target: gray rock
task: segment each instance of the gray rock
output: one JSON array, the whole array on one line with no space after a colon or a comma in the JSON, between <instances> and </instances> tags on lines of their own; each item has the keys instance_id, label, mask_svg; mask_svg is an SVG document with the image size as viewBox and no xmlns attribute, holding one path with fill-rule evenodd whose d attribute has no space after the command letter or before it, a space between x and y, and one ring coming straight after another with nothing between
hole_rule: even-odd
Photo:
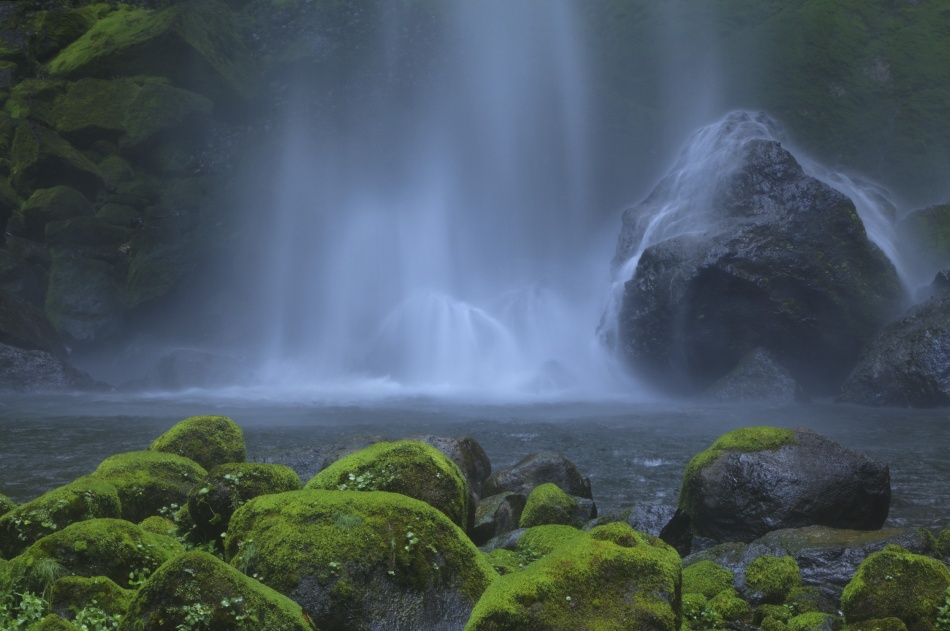
<instances>
[{"instance_id":1,"label":"gray rock","mask_svg":"<svg viewBox=\"0 0 950 631\"><path fill-rule=\"evenodd\" d=\"M479 500L476 506L474 526L471 535L472 541L479 546L486 544L489 540L517 529L526 503L526 497L521 494L507 492Z\"/></svg>"},{"instance_id":2,"label":"gray rock","mask_svg":"<svg viewBox=\"0 0 950 631\"><path fill-rule=\"evenodd\" d=\"M473 438L469 436L459 437L445 437L430 435L409 436L406 439L420 441L434 447L450 458L460 469L467 481L470 489L477 494L485 481L491 473L491 463L489 457L479 443Z\"/></svg>"},{"instance_id":3,"label":"gray rock","mask_svg":"<svg viewBox=\"0 0 950 631\"><path fill-rule=\"evenodd\" d=\"M873 461L865 455L849 450L828 438L808 430L795 430L793 443L776 448L750 452L726 450L702 467L685 475L679 504L690 516L694 533L718 541L751 541L773 530L819 525L862 530L876 530L882 526L888 515L891 492L888 466Z\"/></svg>"},{"instance_id":4,"label":"gray rock","mask_svg":"<svg viewBox=\"0 0 950 631\"><path fill-rule=\"evenodd\" d=\"M124 319L124 306L115 270L109 263L94 259L73 257L72 253L65 251L54 252L54 262L50 272L46 303L46 316L66 342L89 345L107 340L120 332Z\"/></svg>"},{"instance_id":5,"label":"gray rock","mask_svg":"<svg viewBox=\"0 0 950 631\"><path fill-rule=\"evenodd\" d=\"M743 357L732 371L718 380L707 390L706 395L719 401L732 402L764 401L787 402L807 400L807 396L792 375L776 361L772 353L762 348L758 347Z\"/></svg>"},{"instance_id":6,"label":"gray rock","mask_svg":"<svg viewBox=\"0 0 950 631\"><path fill-rule=\"evenodd\" d=\"M846 376L864 345L899 307L904 294L893 266L868 237L852 202L838 191L808 175L780 143L757 134L741 137L747 127L772 123L742 112L731 115L716 131L715 143L735 149L725 158L703 168L715 168L708 181L691 181L686 163L662 180L646 200L625 212L615 263L619 266L633 255L647 230L645 218L655 215L684 190L697 189L681 215L692 227L646 248L637 262L633 277L625 282L617 319L615 341L622 356L641 377L665 389L690 393L701 392L728 373L753 349L764 347L811 393L833 393ZM704 224L694 223L693 217L704 217Z\"/></svg>"},{"instance_id":7,"label":"gray rock","mask_svg":"<svg viewBox=\"0 0 950 631\"><path fill-rule=\"evenodd\" d=\"M96 381L89 375L71 366L64 358L45 351L24 349L0 343L0 391L27 392L40 392L58 390L83 390L108 388Z\"/></svg>"},{"instance_id":8,"label":"gray rock","mask_svg":"<svg viewBox=\"0 0 950 631\"><path fill-rule=\"evenodd\" d=\"M589 499L593 499L589 479L581 474L574 463L561 454L549 450L529 455L511 467L493 473L485 482L482 488L482 496L486 497L505 492L513 492L528 496L534 487L544 483L554 483L567 494Z\"/></svg>"},{"instance_id":9,"label":"gray rock","mask_svg":"<svg viewBox=\"0 0 950 631\"><path fill-rule=\"evenodd\" d=\"M914 307L898 320L888 325L872 343L841 388L840 400L864 405L914 407L925 408L950 406L950 291L942 291L923 303Z\"/></svg>"}]
</instances>

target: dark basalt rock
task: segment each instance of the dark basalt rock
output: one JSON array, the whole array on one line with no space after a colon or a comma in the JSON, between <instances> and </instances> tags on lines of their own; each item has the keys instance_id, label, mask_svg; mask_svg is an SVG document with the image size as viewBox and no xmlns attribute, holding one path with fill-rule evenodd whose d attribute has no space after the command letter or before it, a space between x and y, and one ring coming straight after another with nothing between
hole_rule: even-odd
<instances>
[{"instance_id":1,"label":"dark basalt rock","mask_svg":"<svg viewBox=\"0 0 950 631\"><path fill-rule=\"evenodd\" d=\"M527 497L533 488L543 483L553 483L567 494L589 499L593 499L589 479L583 476L572 462L561 454L549 450L529 455L511 467L493 473L485 482L482 488L482 497L487 497L505 492L519 493Z\"/></svg>"},{"instance_id":2,"label":"dark basalt rock","mask_svg":"<svg viewBox=\"0 0 950 631\"><path fill-rule=\"evenodd\" d=\"M887 326L873 342L842 386L840 400L864 405L913 407L926 408L950 406L950 291L939 291L942 278L939 274L933 286L938 294L908 311L904 316Z\"/></svg>"},{"instance_id":3,"label":"dark basalt rock","mask_svg":"<svg viewBox=\"0 0 950 631\"><path fill-rule=\"evenodd\" d=\"M782 401L786 402L807 400L807 396L791 374L775 360L770 352L762 348L756 348L741 359L737 366L729 373L714 383L705 395L720 401L742 402L753 401Z\"/></svg>"},{"instance_id":4,"label":"dark basalt rock","mask_svg":"<svg viewBox=\"0 0 950 631\"><path fill-rule=\"evenodd\" d=\"M480 546L485 544L490 540L500 535L517 530L526 502L525 496L517 493L503 493L477 501L474 525L471 535L472 540L475 544Z\"/></svg>"},{"instance_id":5,"label":"dark basalt rock","mask_svg":"<svg viewBox=\"0 0 950 631\"><path fill-rule=\"evenodd\" d=\"M469 436L457 437L446 437L431 435L408 436L406 440L414 440L428 444L448 456L459 468L466 479L470 489L477 494L485 481L491 473L491 463L488 456L480 444L473 438Z\"/></svg>"},{"instance_id":6,"label":"dark basalt rock","mask_svg":"<svg viewBox=\"0 0 950 631\"><path fill-rule=\"evenodd\" d=\"M744 125L769 124L742 111L725 120L719 131L721 143L735 143L735 149L708 181L690 184L700 190L682 216L702 216L704 223L645 249L632 276L625 284L618 316L616 338L621 353L642 377L666 389L682 392L702 391L729 372L753 349L764 347L808 390L818 393L833 392L844 379L863 346L894 313L903 295L894 267L869 239L850 199L824 183L805 174L798 162L779 142L758 136L736 141L729 135ZM646 229L644 218L657 214L684 183L682 170L666 177L646 200L625 212L615 263L620 265L633 255Z\"/></svg>"},{"instance_id":7,"label":"dark basalt rock","mask_svg":"<svg viewBox=\"0 0 950 631\"><path fill-rule=\"evenodd\" d=\"M775 530L819 525L860 530L880 529L888 515L891 494L889 468L810 430L794 430L794 439L779 447L750 452L727 449L694 471L686 470L679 504L690 516L694 533L718 541L749 541Z\"/></svg>"}]
</instances>

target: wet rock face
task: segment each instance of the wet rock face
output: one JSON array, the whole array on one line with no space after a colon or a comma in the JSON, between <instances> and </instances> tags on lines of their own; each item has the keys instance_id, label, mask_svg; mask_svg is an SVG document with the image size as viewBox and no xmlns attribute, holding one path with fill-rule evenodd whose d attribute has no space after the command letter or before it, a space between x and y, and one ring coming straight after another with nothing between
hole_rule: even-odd
<instances>
[{"instance_id":1,"label":"wet rock face","mask_svg":"<svg viewBox=\"0 0 950 631\"><path fill-rule=\"evenodd\" d=\"M589 479L581 474L574 463L559 453L548 451L543 451L529 455L511 467L494 472L482 485L482 496L487 497L505 492L513 492L528 496L533 488L545 483L552 483L568 494L592 500L591 488Z\"/></svg>"},{"instance_id":2,"label":"wet rock face","mask_svg":"<svg viewBox=\"0 0 950 631\"><path fill-rule=\"evenodd\" d=\"M702 221L644 249L631 279L625 283L618 316L617 341L620 352L641 376L665 388L682 392L699 392L731 371L748 352L760 347L770 352L808 391L822 393L842 382L862 347L893 312L902 295L894 267L868 238L853 203L839 192L805 173L792 155L776 141L756 137L739 143L720 173L714 171L682 217L686 223L701 215ZM645 231L645 217L656 214L681 185L682 172L670 174L644 202L626 212L615 264L631 258Z\"/></svg>"},{"instance_id":3,"label":"wet rock face","mask_svg":"<svg viewBox=\"0 0 950 631\"><path fill-rule=\"evenodd\" d=\"M944 290L925 302L913 308L897 321L887 326L870 346L842 387L840 397L842 401L875 406L894 406L927 408L950 406L950 291ZM938 275L937 285L942 278Z\"/></svg>"},{"instance_id":4,"label":"wet rock face","mask_svg":"<svg viewBox=\"0 0 950 631\"><path fill-rule=\"evenodd\" d=\"M807 430L796 430L791 440L780 446L752 452L727 448L698 467L689 466L682 485L680 505L690 516L694 533L718 541L749 541L775 530L816 525L861 530L878 530L887 518L891 493L888 467L842 446L828 438Z\"/></svg>"}]
</instances>

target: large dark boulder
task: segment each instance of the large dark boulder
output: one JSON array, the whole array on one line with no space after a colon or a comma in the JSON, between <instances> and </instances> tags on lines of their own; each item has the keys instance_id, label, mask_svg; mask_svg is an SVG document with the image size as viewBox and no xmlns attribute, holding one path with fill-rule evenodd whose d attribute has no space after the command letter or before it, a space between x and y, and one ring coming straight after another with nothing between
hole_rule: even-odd
<instances>
[{"instance_id":1,"label":"large dark boulder","mask_svg":"<svg viewBox=\"0 0 950 631\"><path fill-rule=\"evenodd\" d=\"M840 400L866 405L885 406L918 407L922 408L950 406L950 291L945 289L925 302L914 307L898 320L888 325L872 343L843 385ZM943 278L938 275L938 287Z\"/></svg>"},{"instance_id":2,"label":"large dark boulder","mask_svg":"<svg viewBox=\"0 0 950 631\"><path fill-rule=\"evenodd\" d=\"M615 339L622 355L643 378L674 391L699 392L732 370L746 354L759 346L767 350L807 389L818 392L832 391L843 381L863 346L896 310L904 294L893 266L868 237L851 199L810 175L770 133L771 121L742 111L697 134L675 168L642 203L624 212L615 265L636 266L620 297Z\"/></svg>"},{"instance_id":3,"label":"large dark boulder","mask_svg":"<svg viewBox=\"0 0 950 631\"><path fill-rule=\"evenodd\" d=\"M518 493L527 497L533 488L545 483L552 483L568 494L592 500L591 488L589 479L581 474L574 463L561 454L550 451L543 451L529 455L513 466L495 472L486 480L482 487L482 498L506 492Z\"/></svg>"},{"instance_id":4,"label":"large dark boulder","mask_svg":"<svg viewBox=\"0 0 950 631\"><path fill-rule=\"evenodd\" d=\"M718 541L750 541L774 530L818 525L859 530L875 530L881 528L888 515L891 494L889 468L810 430L789 430L766 427L751 427L733 431L722 436L707 450L693 458L686 469L680 494L680 507L689 515L694 533Z\"/></svg>"}]
</instances>

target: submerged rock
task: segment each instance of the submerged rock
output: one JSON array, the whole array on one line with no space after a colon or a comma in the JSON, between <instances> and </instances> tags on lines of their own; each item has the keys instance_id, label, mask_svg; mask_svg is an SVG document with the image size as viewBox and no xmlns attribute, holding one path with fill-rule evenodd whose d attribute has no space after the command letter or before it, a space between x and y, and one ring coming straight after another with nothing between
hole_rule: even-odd
<instances>
[{"instance_id":1,"label":"submerged rock","mask_svg":"<svg viewBox=\"0 0 950 631\"><path fill-rule=\"evenodd\" d=\"M886 327L871 344L841 388L840 400L864 405L914 407L926 408L950 406L950 314L950 291L942 291L925 302L914 307L899 319Z\"/></svg>"},{"instance_id":2,"label":"submerged rock","mask_svg":"<svg viewBox=\"0 0 950 631\"><path fill-rule=\"evenodd\" d=\"M765 427L752 427L733 431L722 436L707 450L694 457L687 466L680 494L680 507L689 515L694 533L718 541L750 541L774 530L815 525L866 530L875 530L882 526L888 514L891 493L888 467L870 460L867 456L847 449L830 439L808 430L793 430Z\"/></svg>"},{"instance_id":3,"label":"submerged rock","mask_svg":"<svg viewBox=\"0 0 950 631\"><path fill-rule=\"evenodd\" d=\"M701 391L733 369L744 355L762 346L808 390L824 394L841 383L863 346L898 307L903 295L894 267L868 237L852 202L837 190L806 174L794 157L773 138L774 122L740 111L698 134L675 168L641 204L626 211L614 264L637 263L630 279L625 282L617 316L616 340L620 353L642 377L662 387L681 392ZM660 216L672 217L665 227L650 223ZM638 259L634 258L642 244L647 245Z\"/></svg>"}]
</instances>

